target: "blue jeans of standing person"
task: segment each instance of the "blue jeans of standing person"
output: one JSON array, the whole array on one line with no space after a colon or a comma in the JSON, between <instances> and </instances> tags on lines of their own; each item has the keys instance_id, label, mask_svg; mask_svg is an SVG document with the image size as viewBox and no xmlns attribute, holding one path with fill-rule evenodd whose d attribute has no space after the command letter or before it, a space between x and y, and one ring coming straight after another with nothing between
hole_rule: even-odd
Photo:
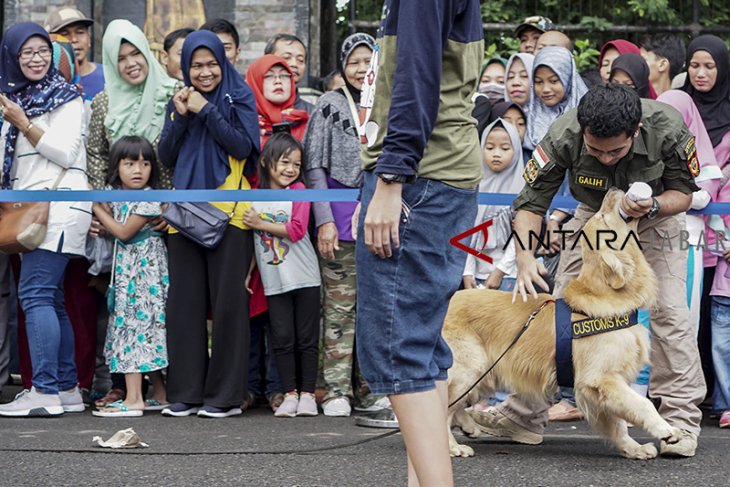
<instances>
[{"instance_id":1,"label":"blue jeans of standing person","mask_svg":"<svg viewBox=\"0 0 730 487\"><path fill-rule=\"evenodd\" d=\"M440 334L450 298L459 288L467 254L448 243L450 238L472 227L476 218L477 204L477 189L461 189L436 180L418 179L413 183L403 185L401 217L399 227L400 247L392 247L392 257L382 259L369 251L364 244L364 221L378 178L372 171L364 172L356 250L357 284L356 347L362 373L374 394L399 394L434 390L436 380L445 380L453 361L450 349Z\"/></svg>"},{"instance_id":2,"label":"blue jeans of standing person","mask_svg":"<svg viewBox=\"0 0 730 487\"><path fill-rule=\"evenodd\" d=\"M45 250L36 250L22 255L22 260L18 293L22 308L25 313L27 334L33 372L32 383L36 390L44 394L52 394L71 389L77 385L77 376L74 356L74 336L70 321L65 309L63 285L68 256L62 253Z\"/></svg>"},{"instance_id":3,"label":"blue jeans of standing person","mask_svg":"<svg viewBox=\"0 0 730 487\"><path fill-rule=\"evenodd\" d=\"M252 318L250 322L251 335L249 359L248 386L248 391L258 398L263 392L267 398L275 394L283 392L275 362L275 358L271 350L270 340L271 332L268 311L262 314ZM265 390L262 390L261 381L265 377L266 383ZM263 352L263 361L261 356ZM265 368L261 366L265 364Z\"/></svg>"},{"instance_id":4,"label":"blue jeans of standing person","mask_svg":"<svg viewBox=\"0 0 730 487\"><path fill-rule=\"evenodd\" d=\"M712 296L711 320L712 340L712 355L715 372L715 384L713 394L713 410L716 412L722 412L730 409L730 298L722 296Z\"/></svg>"}]
</instances>

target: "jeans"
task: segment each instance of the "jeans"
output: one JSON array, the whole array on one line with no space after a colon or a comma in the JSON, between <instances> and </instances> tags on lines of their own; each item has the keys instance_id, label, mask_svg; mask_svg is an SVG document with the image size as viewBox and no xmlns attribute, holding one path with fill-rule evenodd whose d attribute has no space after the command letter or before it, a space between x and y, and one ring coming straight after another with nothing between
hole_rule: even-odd
<instances>
[{"instance_id":1,"label":"jeans","mask_svg":"<svg viewBox=\"0 0 730 487\"><path fill-rule=\"evenodd\" d=\"M374 394L398 394L434 390L436 380L445 380L453 361L450 349L440 335L450 298L459 288L467 254L449 243L450 238L469 229L474 224L477 208L477 189L460 189L435 180L417 179L413 184L403 184L401 217L399 225L400 246L392 249L392 257L383 259L369 252L364 243L364 220L378 177L372 172L364 172L356 253L357 279L356 347L362 373Z\"/></svg>"},{"instance_id":2,"label":"jeans","mask_svg":"<svg viewBox=\"0 0 730 487\"><path fill-rule=\"evenodd\" d=\"M18 293L22 308L26 316L26 327L33 371L32 383L36 390L45 394L56 394L60 391L71 389L77 385L77 375L75 362L73 329L65 309L63 285L65 270L70 257L60 253L43 250L36 250L23 255Z\"/></svg>"},{"instance_id":3,"label":"jeans","mask_svg":"<svg viewBox=\"0 0 730 487\"><path fill-rule=\"evenodd\" d=\"M730 410L730 298L722 296L712 296L712 306L711 311L712 325L712 356L715 369L715 385L713 395L713 410L718 411L723 411Z\"/></svg>"},{"instance_id":4,"label":"jeans","mask_svg":"<svg viewBox=\"0 0 730 487\"><path fill-rule=\"evenodd\" d=\"M250 324L251 334L248 375L248 391L258 397L263 393L268 397L275 394L283 392L280 382L278 371L276 367L274 354L271 349L271 338L269 319L269 314L267 312L251 318ZM261 382L265 375L266 382L264 391L261 385Z\"/></svg>"}]
</instances>

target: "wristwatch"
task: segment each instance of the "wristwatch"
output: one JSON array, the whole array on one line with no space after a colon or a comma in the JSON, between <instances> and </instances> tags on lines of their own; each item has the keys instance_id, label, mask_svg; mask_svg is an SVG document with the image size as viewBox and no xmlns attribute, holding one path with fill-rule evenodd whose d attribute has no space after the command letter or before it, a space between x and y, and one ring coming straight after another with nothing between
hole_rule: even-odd
<instances>
[{"instance_id":1,"label":"wristwatch","mask_svg":"<svg viewBox=\"0 0 730 487\"><path fill-rule=\"evenodd\" d=\"M386 173L379 173L378 176L385 184L400 183L406 183L409 181L409 177L405 175L392 174Z\"/></svg>"},{"instance_id":2,"label":"wristwatch","mask_svg":"<svg viewBox=\"0 0 730 487\"><path fill-rule=\"evenodd\" d=\"M652 199L652 206L648 213L646 214L646 218L649 220L653 220L657 217L659 212L660 212L660 206L657 199L654 196Z\"/></svg>"}]
</instances>

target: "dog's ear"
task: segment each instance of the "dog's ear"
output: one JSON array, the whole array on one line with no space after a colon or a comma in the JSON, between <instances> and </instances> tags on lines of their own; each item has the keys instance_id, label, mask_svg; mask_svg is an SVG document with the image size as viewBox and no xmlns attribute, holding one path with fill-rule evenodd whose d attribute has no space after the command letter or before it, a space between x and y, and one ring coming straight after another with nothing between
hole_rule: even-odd
<instances>
[{"instance_id":1,"label":"dog's ear","mask_svg":"<svg viewBox=\"0 0 730 487\"><path fill-rule=\"evenodd\" d=\"M607 249L600 253L601 265L601 269L607 282L612 289L622 289L632 278L635 271L635 265L631 257L628 252L620 251L614 251Z\"/></svg>"}]
</instances>

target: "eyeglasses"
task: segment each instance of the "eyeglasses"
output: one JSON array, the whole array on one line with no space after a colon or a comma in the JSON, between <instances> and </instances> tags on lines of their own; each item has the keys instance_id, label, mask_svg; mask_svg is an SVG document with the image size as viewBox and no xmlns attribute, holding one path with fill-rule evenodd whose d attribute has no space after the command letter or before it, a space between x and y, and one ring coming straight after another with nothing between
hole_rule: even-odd
<instances>
[{"instance_id":1,"label":"eyeglasses","mask_svg":"<svg viewBox=\"0 0 730 487\"><path fill-rule=\"evenodd\" d=\"M289 81L292 77L292 75L288 73L281 73L277 74L272 73L264 75L264 80L268 81L281 80L282 82Z\"/></svg>"},{"instance_id":2,"label":"eyeglasses","mask_svg":"<svg viewBox=\"0 0 730 487\"><path fill-rule=\"evenodd\" d=\"M52 53L51 48L47 47L42 47L37 50L33 50L32 48L27 48L20 51L19 55L19 59L26 61L31 60L38 54L42 59L46 59L51 57Z\"/></svg>"}]
</instances>

